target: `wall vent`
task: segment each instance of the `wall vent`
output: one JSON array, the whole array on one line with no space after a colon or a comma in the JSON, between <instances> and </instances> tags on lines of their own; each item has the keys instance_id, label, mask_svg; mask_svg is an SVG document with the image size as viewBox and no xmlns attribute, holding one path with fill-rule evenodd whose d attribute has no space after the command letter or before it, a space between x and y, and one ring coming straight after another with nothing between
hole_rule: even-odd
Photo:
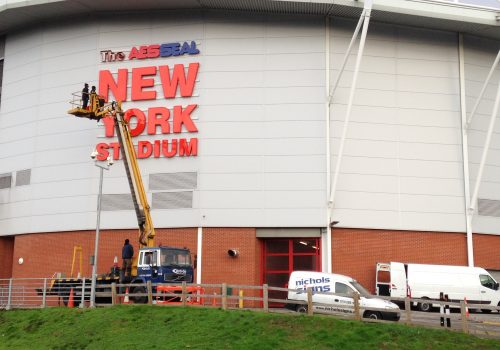
<instances>
[{"instance_id":1,"label":"wall vent","mask_svg":"<svg viewBox=\"0 0 500 350\"><path fill-rule=\"evenodd\" d=\"M102 194L101 211L109 211L130 210L135 210L132 200L131 194Z\"/></svg>"},{"instance_id":2,"label":"wall vent","mask_svg":"<svg viewBox=\"0 0 500 350\"><path fill-rule=\"evenodd\" d=\"M3 189L10 188L12 184L12 174L10 173L6 174L0 174L0 189Z\"/></svg>"},{"instance_id":3,"label":"wall vent","mask_svg":"<svg viewBox=\"0 0 500 350\"><path fill-rule=\"evenodd\" d=\"M197 189L197 172L180 172L178 173L165 173L149 174L149 190L164 190L164 191L188 189Z\"/></svg>"},{"instance_id":4,"label":"wall vent","mask_svg":"<svg viewBox=\"0 0 500 350\"><path fill-rule=\"evenodd\" d=\"M179 192L158 192L152 194L152 209L179 209L192 208L193 198L193 191L181 191Z\"/></svg>"},{"instance_id":5,"label":"wall vent","mask_svg":"<svg viewBox=\"0 0 500 350\"><path fill-rule=\"evenodd\" d=\"M482 216L485 216L500 217L500 200L478 199L478 214Z\"/></svg>"},{"instance_id":6,"label":"wall vent","mask_svg":"<svg viewBox=\"0 0 500 350\"><path fill-rule=\"evenodd\" d=\"M21 170L16 172L16 186L22 186L29 185L30 183L31 173L31 169L26 169L28 170Z\"/></svg>"}]
</instances>

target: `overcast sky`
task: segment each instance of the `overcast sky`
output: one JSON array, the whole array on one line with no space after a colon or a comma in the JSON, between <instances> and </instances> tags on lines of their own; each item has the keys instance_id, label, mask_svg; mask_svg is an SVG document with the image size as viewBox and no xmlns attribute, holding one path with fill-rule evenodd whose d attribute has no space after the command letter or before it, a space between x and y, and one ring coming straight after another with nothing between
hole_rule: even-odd
<instances>
[{"instance_id":1,"label":"overcast sky","mask_svg":"<svg viewBox=\"0 0 500 350\"><path fill-rule=\"evenodd\" d=\"M488 7L499 8L500 10L500 1L496 0L448 0L443 0L445 1L456 2L473 5L484 6Z\"/></svg>"}]
</instances>

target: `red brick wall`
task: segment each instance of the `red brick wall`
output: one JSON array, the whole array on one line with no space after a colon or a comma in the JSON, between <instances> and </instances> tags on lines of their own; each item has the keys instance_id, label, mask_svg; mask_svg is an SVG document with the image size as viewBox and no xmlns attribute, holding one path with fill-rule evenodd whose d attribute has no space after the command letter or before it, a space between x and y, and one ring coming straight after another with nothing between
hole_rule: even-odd
<instances>
[{"instance_id":1,"label":"red brick wall","mask_svg":"<svg viewBox=\"0 0 500 350\"><path fill-rule=\"evenodd\" d=\"M202 253L203 257L202 280L203 283L220 283L224 282L232 284L256 285L260 284L260 250L255 228L203 228L203 242ZM233 248L239 250L239 256L235 258L228 257L227 250Z\"/></svg>"},{"instance_id":2,"label":"red brick wall","mask_svg":"<svg viewBox=\"0 0 500 350\"><path fill-rule=\"evenodd\" d=\"M356 279L373 292L375 288L375 267L377 262L388 262L393 261L409 263L445 264L452 265L467 265L467 258L466 235L461 233L418 232L404 231L392 231L361 229L350 229L334 228L332 232L332 248L333 252L332 263L333 272L347 275ZM496 252L500 247L500 236L496 241Z\"/></svg>"},{"instance_id":3,"label":"red brick wall","mask_svg":"<svg viewBox=\"0 0 500 350\"><path fill-rule=\"evenodd\" d=\"M13 236L9 237L0 237L0 279L7 278L11 278L12 276L13 253L14 247L14 240L15 240Z\"/></svg>"},{"instance_id":4,"label":"red brick wall","mask_svg":"<svg viewBox=\"0 0 500 350\"><path fill-rule=\"evenodd\" d=\"M473 237L474 261L474 265L488 269L500 270L500 236L487 235L483 234L474 234Z\"/></svg>"},{"instance_id":5,"label":"red brick wall","mask_svg":"<svg viewBox=\"0 0 500 350\"><path fill-rule=\"evenodd\" d=\"M397 261L409 263L423 263L461 265L467 265L466 235L462 233L443 233L334 228L332 235L333 261L333 271L351 276L357 279L373 292L375 281L375 263L380 262ZM76 231L19 235L15 237L0 237L0 278L51 277L55 271L70 276L74 245L81 245L83 252L83 276L91 276L89 257L93 253L95 241L95 231ZM262 283L261 241L257 239L255 228L203 228L202 283L222 283L252 285L258 285ZM125 238L129 238L137 252L137 230L103 230L100 235L98 273L106 273L113 264L113 259L116 255L121 265L121 249ZM491 269L500 269L500 236L474 234L475 265ZM156 244L180 247L188 247L195 255L197 248L197 228L186 228L182 229L157 229ZM238 248L240 255L236 258L230 258L227 254L227 249ZM17 261L21 256L25 262L20 266ZM74 272L78 271L77 264Z\"/></svg>"},{"instance_id":6,"label":"red brick wall","mask_svg":"<svg viewBox=\"0 0 500 350\"><path fill-rule=\"evenodd\" d=\"M70 276L74 245L82 245L82 276L91 277L90 255L94 253L95 237L95 231L76 231L74 232L44 233L20 235L16 236L13 256L9 259L14 261L12 268L12 277L16 278L31 277L50 277L56 272L61 272L66 276ZM139 247L137 242L138 230L104 230L100 232L98 262L98 273L108 272L113 265L114 256L118 257L118 264L121 265L121 250L125 239L129 238L136 252ZM156 231L156 244L190 248L196 254L196 229L161 229ZM74 272L77 273L79 269L79 255L77 255ZM25 260L21 266L17 262L21 256Z\"/></svg>"}]
</instances>

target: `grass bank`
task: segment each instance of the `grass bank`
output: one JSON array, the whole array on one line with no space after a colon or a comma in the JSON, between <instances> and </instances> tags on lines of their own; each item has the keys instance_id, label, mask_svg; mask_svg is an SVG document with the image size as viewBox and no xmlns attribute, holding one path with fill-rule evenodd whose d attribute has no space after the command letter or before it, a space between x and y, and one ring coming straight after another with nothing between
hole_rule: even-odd
<instances>
[{"instance_id":1,"label":"grass bank","mask_svg":"<svg viewBox=\"0 0 500 350\"><path fill-rule=\"evenodd\" d=\"M406 326L401 324L372 324L336 319L332 317L318 316L311 317L244 311L225 311L214 309L137 306L133 305L94 309L83 309L54 308L39 310L0 311L0 349L196 349L288 349L451 349L455 350L466 349L500 349L500 341L478 338L459 333Z\"/></svg>"}]
</instances>

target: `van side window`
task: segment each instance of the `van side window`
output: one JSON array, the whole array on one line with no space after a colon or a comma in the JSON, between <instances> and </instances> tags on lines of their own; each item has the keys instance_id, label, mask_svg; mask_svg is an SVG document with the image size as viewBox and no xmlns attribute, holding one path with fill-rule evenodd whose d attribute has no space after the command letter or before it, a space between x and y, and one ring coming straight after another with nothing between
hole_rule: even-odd
<instances>
[{"instance_id":1,"label":"van side window","mask_svg":"<svg viewBox=\"0 0 500 350\"><path fill-rule=\"evenodd\" d=\"M348 285L338 282L336 282L335 285L335 293L341 294L352 295L353 295L353 291Z\"/></svg>"},{"instance_id":2,"label":"van side window","mask_svg":"<svg viewBox=\"0 0 500 350\"><path fill-rule=\"evenodd\" d=\"M495 281L488 275L479 275L480 281L482 286L495 290Z\"/></svg>"}]
</instances>

